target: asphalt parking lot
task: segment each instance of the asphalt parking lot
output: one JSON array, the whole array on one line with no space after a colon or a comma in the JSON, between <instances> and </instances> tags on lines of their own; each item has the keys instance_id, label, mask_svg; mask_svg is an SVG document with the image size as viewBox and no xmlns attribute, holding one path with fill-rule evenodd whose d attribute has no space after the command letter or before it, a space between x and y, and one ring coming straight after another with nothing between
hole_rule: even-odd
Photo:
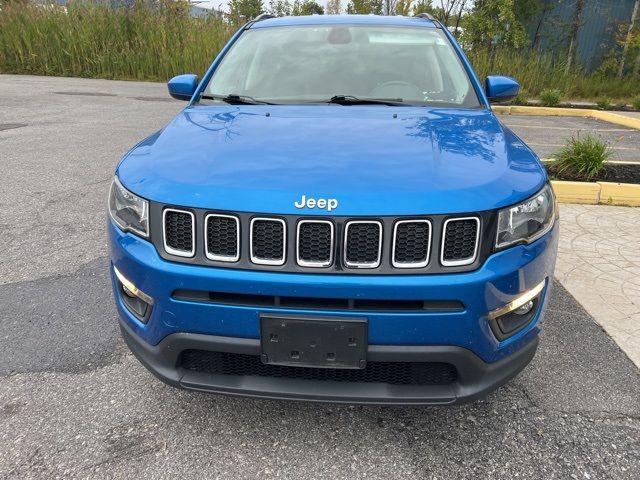
<instances>
[{"instance_id":1,"label":"asphalt parking lot","mask_svg":"<svg viewBox=\"0 0 640 480\"><path fill-rule=\"evenodd\" d=\"M176 390L157 381L128 352L119 336L107 269L105 223L106 194L116 162L129 147L167 122L183 105L167 98L165 86L157 84L0 75L0 233L4 239L0 268L0 478L320 478L526 478L623 479L640 478L640 375L629 359L560 285L554 289L541 345L535 360L519 377L484 400L466 406L441 408L352 407L239 399ZM509 121L532 121L530 117Z\"/></svg>"},{"instance_id":2,"label":"asphalt parking lot","mask_svg":"<svg viewBox=\"0 0 640 480\"><path fill-rule=\"evenodd\" d=\"M640 131L594 119L574 117L515 116L500 115L501 122L512 130L519 136L543 159L551 158L562 148L571 137L582 135L590 133L606 142L613 153L611 160L616 161L640 162Z\"/></svg>"}]
</instances>

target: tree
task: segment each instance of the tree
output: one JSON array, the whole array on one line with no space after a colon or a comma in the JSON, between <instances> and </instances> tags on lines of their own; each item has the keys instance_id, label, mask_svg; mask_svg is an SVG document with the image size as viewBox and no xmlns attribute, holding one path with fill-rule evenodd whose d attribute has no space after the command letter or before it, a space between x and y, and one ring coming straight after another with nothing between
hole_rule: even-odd
<instances>
[{"instance_id":1,"label":"tree","mask_svg":"<svg viewBox=\"0 0 640 480\"><path fill-rule=\"evenodd\" d=\"M570 29L569 46L566 68L566 73L569 73L572 66L575 63L577 38L579 30L581 26L584 9L585 0L576 0L574 18Z\"/></svg>"},{"instance_id":2,"label":"tree","mask_svg":"<svg viewBox=\"0 0 640 480\"><path fill-rule=\"evenodd\" d=\"M525 29L515 15L514 0L476 0L470 14L465 19L465 31L462 37L466 44L477 46L483 45L490 49L497 45L504 45L516 48L520 48L528 44L528 39Z\"/></svg>"},{"instance_id":3,"label":"tree","mask_svg":"<svg viewBox=\"0 0 640 480\"><path fill-rule=\"evenodd\" d=\"M622 78L624 74L625 63L629 48L633 41L633 34L636 24L637 19L640 14L640 0L636 0L633 11L630 24L628 28L626 37L623 46L623 50L621 59L619 65L618 78ZM639 55L637 64L640 63L640 57Z\"/></svg>"},{"instance_id":4,"label":"tree","mask_svg":"<svg viewBox=\"0 0 640 480\"><path fill-rule=\"evenodd\" d=\"M328 0L326 5L326 9L325 10L326 14L340 14L342 9L341 4L341 0Z\"/></svg>"},{"instance_id":5,"label":"tree","mask_svg":"<svg viewBox=\"0 0 640 480\"><path fill-rule=\"evenodd\" d=\"M433 6L433 0L418 0L413 8L413 14L416 15L423 13L436 14L435 10Z\"/></svg>"},{"instance_id":6,"label":"tree","mask_svg":"<svg viewBox=\"0 0 640 480\"><path fill-rule=\"evenodd\" d=\"M286 16L291 15L292 11L292 7L288 0L270 0L269 5L268 13L277 17Z\"/></svg>"},{"instance_id":7,"label":"tree","mask_svg":"<svg viewBox=\"0 0 640 480\"><path fill-rule=\"evenodd\" d=\"M382 14L383 6L383 0L350 0L347 6L347 13L352 14Z\"/></svg>"},{"instance_id":8,"label":"tree","mask_svg":"<svg viewBox=\"0 0 640 480\"><path fill-rule=\"evenodd\" d=\"M459 25L462 14L467 5L468 0L439 0L440 7L437 15L439 19L445 26L449 26L451 18L455 15L457 19L456 23L456 27Z\"/></svg>"},{"instance_id":9,"label":"tree","mask_svg":"<svg viewBox=\"0 0 640 480\"><path fill-rule=\"evenodd\" d=\"M324 8L313 0L295 0L293 6L292 15L296 16L307 15L320 14L324 14Z\"/></svg>"},{"instance_id":10,"label":"tree","mask_svg":"<svg viewBox=\"0 0 640 480\"><path fill-rule=\"evenodd\" d=\"M232 22L238 24L248 21L264 12L264 8L261 0L229 0L229 17Z\"/></svg>"},{"instance_id":11,"label":"tree","mask_svg":"<svg viewBox=\"0 0 640 480\"><path fill-rule=\"evenodd\" d=\"M533 48L539 50L540 46L542 26L544 25L547 19L547 13L553 10L558 5L557 0L516 0L514 5L516 18L523 22L535 22L535 30L533 38Z\"/></svg>"},{"instance_id":12,"label":"tree","mask_svg":"<svg viewBox=\"0 0 640 480\"><path fill-rule=\"evenodd\" d=\"M395 10L396 14L405 16L409 16L410 15L413 3L413 0L398 0L396 6Z\"/></svg>"}]
</instances>

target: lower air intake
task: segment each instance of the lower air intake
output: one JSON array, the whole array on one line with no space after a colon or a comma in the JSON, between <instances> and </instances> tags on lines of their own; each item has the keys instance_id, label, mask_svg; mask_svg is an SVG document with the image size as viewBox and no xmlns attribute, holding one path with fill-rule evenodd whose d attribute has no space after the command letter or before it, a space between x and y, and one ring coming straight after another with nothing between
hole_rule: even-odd
<instances>
[{"instance_id":1,"label":"lower air intake","mask_svg":"<svg viewBox=\"0 0 640 480\"><path fill-rule=\"evenodd\" d=\"M263 364L259 356L199 350L186 350L181 354L180 363L183 368L192 371L223 375L272 377L305 380L348 382L380 383L398 385L448 385L457 382L457 369L452 365L447 363L429 362L368 362L365 369L333 369L298 367L293 367Z\"/></svg>"}]
</instances>

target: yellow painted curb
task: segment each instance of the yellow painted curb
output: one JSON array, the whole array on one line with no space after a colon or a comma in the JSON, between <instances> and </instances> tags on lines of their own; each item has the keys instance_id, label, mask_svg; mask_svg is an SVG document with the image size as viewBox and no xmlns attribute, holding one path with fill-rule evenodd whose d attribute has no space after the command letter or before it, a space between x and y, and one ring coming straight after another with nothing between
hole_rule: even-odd
<instances>
[{"instance_id":1,"label":"yellow painted curb","mask_svg":"<svg viewBox=\"0 0 640 480\"><path fill-rule=\"evenodd\" d=\"M598 183L584 182L558 181L552 181L553 188L558 201L562 203L598 204L599 202L601 188Z\"/></svg>"},{"instance_id":2,"label":"yellow painted curb","mask_svg":"<svg viewBox=\"0 0 640 480\"><path fill-rule=\"evenodd\" d=\"M495 106L491 108L495 113L504 115L557 116L588 118L595 119L631 128L640 130L640 119L629 117L612 112L589 109L580 109L547 107L523 106Z\"/></svg>"},{"instance_id":3,"label":"yellow painted curb","mask_svg":"<svg viewBox=\"0 0 640 480\"><path fill-rule=\"evenodd\" d=\"M602 204L624 206L640 206L640 185L634 184L603 182L584 182L562 181L553 180L552 184L559 202L564 203L597 204Z\"/></svg>"},{"instance_id":4,"label":"yellow painted curb","mask_svg":"<svg viewBox=\"0 0 640 480\"><path fill-rule=\"evenodd\" d=\"M634 184L627 184L603 182L598 182L601 187L600 196L600 203L617 205L640 206L640 185Z\"/></svg>"}]
</instances>

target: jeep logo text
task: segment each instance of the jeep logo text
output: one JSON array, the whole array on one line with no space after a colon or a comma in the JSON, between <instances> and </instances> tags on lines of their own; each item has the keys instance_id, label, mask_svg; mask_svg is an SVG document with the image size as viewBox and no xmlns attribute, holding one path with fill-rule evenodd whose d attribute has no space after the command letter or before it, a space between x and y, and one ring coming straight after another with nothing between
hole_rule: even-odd
<instances>
[{"instance_id":1,"label":"jeep logo text","mask_svg":"<svg viewBox=\"0 0 640 480\"><path fill-rule=\"evenodd\" d=\"M327 199L321 198L317 199L311 198L307 198L306 195L302 195L302 199L298 202L294 202L295 207L299 209L307 207L308 208L315 208L326 209L330 212L338 207L338 200L333 198Z\"/></svg>"}]
</instances>

